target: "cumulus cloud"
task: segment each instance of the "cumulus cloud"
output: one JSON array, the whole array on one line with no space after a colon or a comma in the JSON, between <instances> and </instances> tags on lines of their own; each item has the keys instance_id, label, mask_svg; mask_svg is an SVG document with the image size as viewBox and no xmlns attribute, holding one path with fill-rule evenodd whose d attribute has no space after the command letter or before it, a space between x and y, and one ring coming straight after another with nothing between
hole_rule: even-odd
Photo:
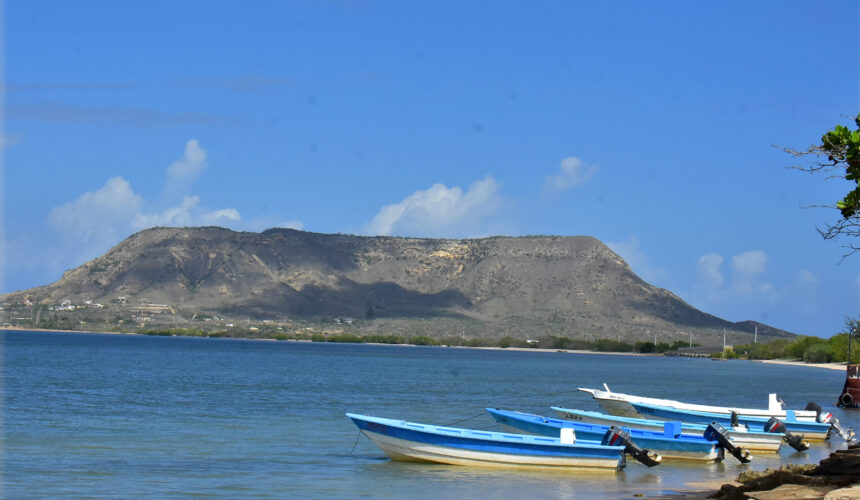
<instances>
[{"instance_id":1,"label":"cumulus cloud","mask_svg":"<svg viewBox=\"0 0 860 500\"><path fill-rule=\"evenodd\" d=\"M187 141L182 157L165 168L165 195L157 202L148 202L134 190L127 180L119 176L111 178L100 188L84 193L72 201L53 207L46 220L47 231L35 230L18 234L9 245L11 251L6 254L7 270L31 287L33 280L55 280L61 271L74 267L103 253L133 232L153 226L181 226L216 225L245 230L253 226L243 220L238 210L234 208L211 209L204 206L199 195L190 194L191 186L204 172L207 162L207 154L196 139ZM271 217L263 220L270 222L268 226L251 229L259 230L274 226L303 228L301 221Z\"/></svg>"},{"instance_id":2,"label":"cumulus cloud","mask_svg":"<svg viewBox=\"0 0 860 500\"><path fill-rule=\"evenodd\" d=\"M48 217L49 224L60 233L84 243L101 238L116 238L117 231L140 211L143 205L143 197L134 193L128 181L119 176L108 180L104 186L95 191L85 193L73 201L53 208Z\"/></svg>"},{"instance_id":3,"label":"cumulus cloud","mask_svg":"<svg viewBox=\"0 0 860 500\"><path fill-rule=\"evenodd\" d=\"M384 206L365 227L364 233L378 235L400 235L450 237L474 236L481 232L482 224L501 210L505 202L499 193L500 185L489 175L483 179L472 183L466 191L457 186L449 188L442 184L436 184L425 190L419 190L397 203Z\"/></svg>"},{"instance_id":4,"label":"cumulus cloud","mask_svg":"<svg viewBox=\"0 0 860 500\"><path fill-rule=\"evenodd\" d=\"M561 160L559 172L546 177L543 187L544 194L556 194L585 183L591 179L597 172L597 167L583 163L578 157L568 157Z\"/></svg>"},{"instance_id":5,"label":"cumulus cloud","mask_svg":"<svg viewBox=\"0 0 860 500\"><path fill-rule=\"evenodd\" d=\"M191 139L186 144L183 158L176 161L167 168L165 190L168 199L172 199L179 195L186 193L191 186L201 175L207 165L207 155L205 150L201 148L197 140Z\"/></svg>"},{"instance_id":6,"label":"cumulus cloud","mask_svg":"<svg viewBox=\"0 0 860 500\"><path fill-rule=\"evenodd\" d=\"M720 254L710 253L700 257L697 263L696 270L697 278L700 285L706 289L711 290L719 288L724 284L724 278L720 270L724 259Z\"/></svg>"},{"instance_id":7,"label":"cumulus cloud","mask_svg":"<svg viewBox=\"0 0 860 500\"><path fill-rule=\"evenodd\" d=\"M710 253L700 257L696 266L696 289L699 301L704 306L729 305L742 306L750 310L758 307L764 309L777 301L778 292L772 284L767 281L766 274L768 259L767 253L759 249L734 255L730 261L730 279L726 279L722 267L726 259L718 253Z\"/></svg>"},{"instance_id":8,"label":"cumulus cloud","mask_svg":"<svg viewBox=\"0 0 860 500\"><path fill-rule=\"evenodd\" d=\"M32 270L32 261L40 261L40 265L53 267L55 272L63 270L90 259L109 248L128 235L128 222L141 210L143 203L142 197L133 191L128 181L119 176L109 179L100 189L82 194L75 200L53 208L46 219L51 235L50 245L39 244L39 235L27 236L19 236L19 241L12 244L18 246L18 251L10 256L10 267L14 273L15 268Z\"/></svg>"},{"instance_id":9,"label":"cumulus cloud","mask_svg":"<svg viewBox=\"0 0 860 500\"><path fill-rule=\"evenodd\" d=\"M731 266L737 277L744 280L753 280L760 276L764 271L768 260L765 252L760 250L748 251L738 255L733 256Z\"/></svg>"},{"instance_id":10,"label":"cumulus cloud","mask_svg":"<svg viewBox=\"0 0 860 500\"><path fill-rule=\"evenodd\" d=\"M657 267L652 264L643 250L639 239L635 235L630 235L627 241L615 242L607 242L607 246L625 260L633 271L643 279L648 282L660 286L661 283L667 279L668 274L665 269Z\"/></svg>"},{"instance_id":11,"label":"cumulus cloud","mask_svg":"<svg viewBox=\"0 0 860 500\"><path fill-rule=\"evenodd\" d=\"M191 212L198 206L200 200L198 196L186 196L180 205L168 208L159 213L151 214L137 213L131 221L131 227L137 230L157 226L188 226L192 225L193 216Z\"/></svg>"},{"instance_id":12,"label":"cumulus cloud","mask_svg":"<svg viewBox=\"0 0 860 500\"><path fill-rule=\"evenodd\" d=\"M738 293L746 294L769 293L774 287L762 279L767 263L768 258L765 252L760 250L755 251L749 251L732 257L731 265L733 273L733 283L734 290Z\"/></svg>"},{"instance_id":13,"label":"cumulus cloud","mask_svg":"<svg viewBox=\"0 0 860 500\"><path fill-rule=\"evenodd\" d=\"M200 218L205 225L215 225L226 224L234 222L241 222L241 217L239 213L236 209L228 208L230 209L223 209L203 214Z\"/></svg>"}]
</instances>

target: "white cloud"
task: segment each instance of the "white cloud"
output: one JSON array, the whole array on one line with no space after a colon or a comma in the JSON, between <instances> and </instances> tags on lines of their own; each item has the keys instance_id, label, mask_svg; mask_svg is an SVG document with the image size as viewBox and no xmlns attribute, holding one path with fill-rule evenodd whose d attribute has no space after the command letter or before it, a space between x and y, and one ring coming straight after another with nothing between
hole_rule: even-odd
<instances>
[{"instance_id":1,"label":"white cloud","mask_svg":"<svg viewBox=\"0 0 860 500\"><path fill-rule=\"evenodd\" d=\"M200 176L207 165L207 155L205 150L200 147L199 142L195 139L191 139L186 144L183 158L174 162L167 168L165 190L168 199L173 199L186 193L191 186Z\"/></svg>"},{"instance_id":2,"label":"white cloud","mask_svg":"<svg viewBox=\"0 0 860 500\"><path fill-rule=\"evenodd\" d=\"M128 181L119 176L108 180L104 186L98 190L85 193L72 202L53 208L48 217L49 224L61 233L82 243L86 243L95 239L116 238L117 233L122 231L130 220L141 210L143 203L141 196L134 193Z\"/></svg>"},{"instance_id":3,"label":"white cloud","mask_svg":"<svg viewBox=\"0 0 860 500\"><path fill-rule=\"evenodd\" d=\"M720 288L724 283L724 279L722 274L720 268L724 260L722 256L718 254L712 253L701 256L697 262L696 271L698 283L705 289L710 290Z\"/></svg>"},{"instance_id":4,"label":"white cloud","mask_svg":"<svg viewBox=\"0 0 860 500\"><path fill-rule=\"evenodd\" d=\"M207 225L214 225L241 222L241 217L239 213L236 209L230 208L228 209L223 209L203 214L200 218L201 222Z\"/></svg>"},{"instance_id":5,"label":"white cloud","mask_svg":"<svg viewBox=\"0 0 860 500\"><path fill-rule=\"evenodd\" d=\"M40 234L18 236L16 252L9 256L9 268L13 273L42 268L49 269L54 274L75 266L102 253L128 235L129 231L128 223L143 206L143 198L134 192L128 182L120 176L108 180L100 189L83 194L73 201L53 208L46 219L50 230ZM44 238L50 243L38 243Z\"/></svg>"},{"instance_id":6,"label":"white cloud","mask_svg":"<svg viewBox=\"0 0 860 500\"><path fill-rule=\"evenodd\" d=\"M731 265L735 274L739 279L746 280L753 280L760 276L764 271L768 260L765 252L760 250L748 251L738 255L733 256Z\"/></svg>"},{"instance_id":7,"label":"white cloud","mask_svg":"<svg viewBox=\"0 0 860 500\"><path fill-rule=\"evenodd\" d=\"M731 265L733 272L733 278L732 285L735 293L746 294L767 294L773 290L773 286L762 279L768 260L766 253L760 250L743 252L732 257Z\"/></svg>"},{"instance_id":8,"label":"white cloud","mask_svg":"<svg viewBox=\"0 0 860 500\"><path fill-rule=\"evenodd\" d=\"M804 287L816 287L819 281L818 277L810 271L806 269L800 269L798 273L796 282L797 286Z\"/></svg>"},{"instance_id":9,"label":"white cloud","mask_svg":"<svg viewBox=\"0 0 860 500\"><path fill-rule=\"evenodd\" d=\"M636 236L630 235L627 241L617 242L607 242L607 246L624 259L634 272L647 282L658 286L662 286L662 282L666 280L668 273L663 269L652 265L642 248L639 240Z\"/></svg>"},{"instance_id":10,"label":"white cloud","mask_svg":"<svg viewBox=\"0 0 860 500\"><path fill-rule=\"evenodd\" d=\"M302 229L302 221L271 217L245 222L236 208L211 209L203 206L200 196L189 194L190 186L204 172L206 165L206 152L195 139L187 141L182 157L168 166L165 172L165 197L155 202L148 202L139 194L135 193L128 181L120 176L110 178L101 188L82 194L73 201L54 207L46 219L46 230L39 228L17 234L9 242L5 270L17 280L15 285L22 288L45 283L59 277L62 271L74 267L105 252L135 231L154 226L180 226L217 225L243 230L260 230L275 226ZM4 142L10 136L0 137ZM268 225L256 227L264 222Z\"/></svg>"},{"instance_id":11,"label":"white cloud","mask_svg":"<svg viewBox=\"0 0 860 500\"><path fill-rule=\"evenodd\" d=\"M712 253L701 256L696 264L696 285L697 301L705 308L716 306L730 306L736 309L765 310L777 302L779 293L772 284L766 280L767 254L761 250L753 250L734 255L730 260L731 274L730 280L726 280L722 268L725 259L721 254Z\"/></svg>"},{"instance_id":12,"label":"white cloud","mask_svg":"<svg viewBox=\"0 0 860 500\"><path fill-rule=\"evenodd\" d=\"M561 160L560 171L557 173L546 177L543 187L543 193L548 194L559 193L589 181L597 173L597 167L584 164L578 157L568 157Z\"/></svg>"},{"instance_id":13,"label":"white cloud","mask_svg":"<svg viewBox=\"0 0 860 500\"><path fill-rule=\"evenodd\" d=\"M500 185L489 175L483 179L472 183L465 192L459 187L449 188L442 184L435 184L426 190L420 190L405 198L401 202L385 206L380 210L370 223L365 226L365 233L376 235L403 235L449 237L474 236L481 232L488 219L498 214L506 203L499 193Z\"/></svg>"},{"instance_id":14,"label":"white cloud","mask_svg":"<svg viewBox=\"0 0 860 500\"><path fill-rule=\"evenodd\" d=\"M152 214L146 214L140 213L136 214L131 222L131 227L137 230L157 226L188 226L192 225L193 216L191 212L198 206L200 199L198 196L186 196L180 205L166 209L160 213Z\"/></svg>"}]
</instances>

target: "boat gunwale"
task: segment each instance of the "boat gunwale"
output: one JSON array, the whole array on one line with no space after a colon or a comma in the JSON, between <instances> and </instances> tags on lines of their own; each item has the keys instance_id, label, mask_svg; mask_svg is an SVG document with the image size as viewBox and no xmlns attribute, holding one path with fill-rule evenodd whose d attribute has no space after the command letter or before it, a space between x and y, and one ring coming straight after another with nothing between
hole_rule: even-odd
<instances>
[{"instance_id":1,"label":"boat gunwale","mask_svg":"<svg viewBox=\"0 0 860 500\"><path fill-rule=\"evenodd\" d=\"M373 416L351 413L346 413L347 417L353 420L358 420L415 432L453 438L473 439L483 441L546 447L556 446L574 450L579 449L590 449L623 450L624 446L616 446L602 445L599 441L587 440L580 440L574 443L564 443L558 438L491 431L481 431L470 429L439 426Z\"/></svg>"}]
</instances>

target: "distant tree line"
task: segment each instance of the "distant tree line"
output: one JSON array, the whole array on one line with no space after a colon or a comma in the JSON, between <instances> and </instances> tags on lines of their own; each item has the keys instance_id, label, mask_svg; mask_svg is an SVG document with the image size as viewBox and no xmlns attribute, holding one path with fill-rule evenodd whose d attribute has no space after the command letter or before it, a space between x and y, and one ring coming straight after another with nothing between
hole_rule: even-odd
<instances>
[{"instance_id":1,"label":"distant tree line","mask_svg":"<svg viewBox=\"0 0 860 500\"><path fill-rule=\"evenodd\" d=\"M789 359L802 360L809 363L848 362L848 349L849 333L840 333L828 339L810 336L800 336L792 340L780 339L764 344L752 344L738 345L727 352L727 357L734 358L742 357L749 359ZM856 337L853 340L851 363L860 363L860 343Z\"/></svg>"},{"instance_id":2,"label":"distant tree line","mask_svg":"<svg viewBox=\"0 0 860 500\"><path fill-rule=\"evenodd\" d=\"M688 342L680 341L669 343L636 342L632 344L612 339L598 339L594 341L571 339L567 337L549 336L534 340L528 340L516 339L506 336L499 339L465 338L454 335L440 339L422 335L407 337L392 335L369 335L363 336L352 334L324 335L315 333L310 339L315 342L406 344L419 345L442 345L472 347L495 347L508 348L512 347L525 348L563 350L581 350L603 352L663 353L690 346Z\"/></svg>"}]
</instances>

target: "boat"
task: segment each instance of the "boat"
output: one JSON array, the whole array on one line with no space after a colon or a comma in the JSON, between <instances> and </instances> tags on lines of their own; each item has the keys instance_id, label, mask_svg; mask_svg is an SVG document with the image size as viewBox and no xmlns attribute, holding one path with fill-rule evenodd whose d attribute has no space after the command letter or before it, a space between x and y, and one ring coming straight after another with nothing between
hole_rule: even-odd
<instances>
[{"instance_id":1,"label":"boat","mask_svg":"<svg viewBox=\"0 0 860 500\"><path fill-rule=\"evenodd\" d=\"M792 410L788 410L783 419L748 416L737 414L728 414L681 409L672 407L636 402L630 402L631 406L641 415L660 420L665 420L704 424L716 422L722 425L732 426L733 421L746 426L755 431L767 431L769 423L782 423L787 431L796 434L802 434L806 439L822 441L828 439L832 424L812 421L802 421L797 419Z\"/></svg>"},{"instance_id":2,"label":"boat","mask_svg":"<svg viewBox=\"0 0 860 500\"><path fill-rule=\"evenodd\" d=\"M552 408L561 419L579 422L609 426L613 425L623 427L654 432L663 432L667 421L615 416L598 412L572 409L552 406ZM733 443L752 451L771 452L777 452L785 439L785 433L760 432L748 429L744 426L731 426L726 428ZM682 434L702 436L707 428L705 424L681 423Z\"/></svg>"},{"instance_id":3,"label":"boat","mask_svg":"<svg viewBox=\"0 0 860 500\"><path fill-rule=\"evenodd\" d=\"M605 390L584 388L578 388L578 390L592 395L599 405L612 415L631 417L635 418L640 416L630 404L634 402L675 408L685 410L715 413L729 415L734 412L741 416L762 417L766 418L775 417L785 419L788 411L793 411L794 417L799 421L817 422L818 413L813 410L786 410L783 403L777 397L775 393L768 394L768 409L760 409L716 406L686 403L673 400L638 396L610 391L609 387L604 383Z\"/></svg>"},{"instance_id":4,"label":"boat","mask_svg":"<svg viewBox=\"0 0 860 500\"><path fill-rule=\"evenodd\" d=\"M347 413L347 417L351 419L363 434L367 437L393 460L488 467L504 467L576 469L576 468L621 470L626 464L625 446L603 445L596 441L576 440L571 436L548 437L485 431L429 425L399 420Z\"/></svg>"},{"instance_id":5,"label":"boat","mask_svg":"<svg viewBox=\"0 0 860 500\"><path fill-rule=\"evenodd\" d=\"M857 408L860 404L860 364L852 364L852 342L853 338L856 333L856 329L852 327L850 332L848 332L848 341L846 375L845 383L837 401L837 405L846 408Z\"/></svg>"},{"instance_id":6,"label":"boat","mask_svg":"<svg viewBox=\"0 0 860 500\"><path fill-rule=\"evenodd\" d=\"M848 364L846 371L846 380L836 405L847 408L857 408L860 403L860 364Z\"/></svg>"},{"instance_id":7,"label":"boat","mask_svg":"<svg viewBox=\"0 0 860 500\"><path fill-rule=\"evenodd\" d=\"M631 440L637 445L660 455L664 460L683 460L710 463L720 461L723 456L717 442L707 440L702 436L682 435L680 423L666 422L663 431L657 432L645 430L624 428L629 434ZM609 430L609 426L579 422L520 412L490 408L486 408L497 422L512 430L547 436L558 436L562 428L572 428L577 438L590 440L599 439Z\"/></svg>"}]
</instances>

